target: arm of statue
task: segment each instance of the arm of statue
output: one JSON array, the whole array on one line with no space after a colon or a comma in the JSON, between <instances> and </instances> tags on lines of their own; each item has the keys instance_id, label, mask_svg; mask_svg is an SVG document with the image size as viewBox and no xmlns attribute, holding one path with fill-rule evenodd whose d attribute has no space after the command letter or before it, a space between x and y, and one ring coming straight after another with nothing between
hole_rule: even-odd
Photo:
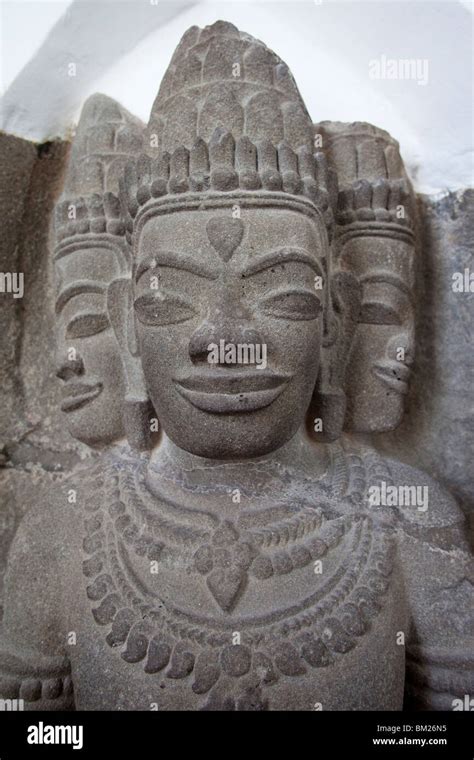
<instances>
[{"instance_id":1,"label":"arm of statue","mask_svg":"<svg viewBox=\"0 0 474 760\"><path fill-rule=\"evenodd\" d=\"M453 710L473 709L466 706L474 695L474 565L467 540L465 519L454 499L426 474L405 465L397 464L391 472L398 471L393 485L418 487L416 505L398 506L399 522L399 547L406 594L410 610L411 628L406 638L407 652L406 709Z\"/></svg>"},{"instance_id":2,"label":"arm of statue","mask_svg":"<svg viewBox=\"0 0 474 760\"><path fill-rule=\"evenodd\" d=\"M62 631L60 591L61 566L66 544L61 511L49 504L42 504L40 508L33 508L23 519L11 548L7 568L5 591L5 610L0 635L0 704L3 709L48 710L61 710L74 709L73 692L65 635Z\"/></svg>"}]
</instances>

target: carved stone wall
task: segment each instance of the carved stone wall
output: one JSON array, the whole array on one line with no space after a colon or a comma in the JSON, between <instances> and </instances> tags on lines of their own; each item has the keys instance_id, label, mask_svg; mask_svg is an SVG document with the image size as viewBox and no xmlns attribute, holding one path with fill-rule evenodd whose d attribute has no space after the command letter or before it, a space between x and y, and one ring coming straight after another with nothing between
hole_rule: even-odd
<instances>
[{"instance_id":1,"label":"carved stone wall","mask_svg":"<svg viewBox=\"0 0 474 760\"><path fill-rule=\"evenodd\" d=\"M402 709L403 701L442 710L471 686L472 574L461 507L473 515L469 447L473 414L469 268L471 264L473 191L436 199L415 196L395 140L380 128L362 122L313 124L289 70L276 54L226 21L201 29L191 27L178 46L153 106L147 127L110 99L96 94L85 104L72 149L59 141L38 148L3 135L2 193L8 214L3 269L22 277L21 298L3 292L5 360L2 466L5 502L0 515L0 586L7 565L0 657L0 686L33 701L95 709L139 707L140 694L169 686L160 696L165 709L309 709L317 673L322 702L330 709ZM241 372L209 357L212 344L227 341L271 350L268 372L254 358ZM396 490L396 501L373 503L371 491ZM69 652L64 631L82 631L81 645ZM397 496L409 486L424 493L422 503ZM465 290L453 288L453 276L465 274ZM160 437L150 442L150 423L159 421ZM73 484L73 510L65 499L66 484ZM54 374L65 383L60 403ZM45 655L44 676L32 679ZM54 689L47 672L59 674ZM238 509L231 497L237 481Z\"/></svg>"}]
</instances>

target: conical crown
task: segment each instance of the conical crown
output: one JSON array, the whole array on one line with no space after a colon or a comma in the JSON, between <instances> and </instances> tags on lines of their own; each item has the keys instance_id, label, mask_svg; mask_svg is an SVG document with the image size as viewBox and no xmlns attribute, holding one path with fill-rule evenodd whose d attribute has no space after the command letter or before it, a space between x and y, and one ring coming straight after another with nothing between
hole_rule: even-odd
<instances>
[{"instance_id":1,"label":"conical crown","mask_svg":"<svg viewBox=\"0 0 474 760\"><path fill-rule=\"evenodd\" d=\"M119 179L131 156L139 154L142 148L144 125L110 97L97 93L88 99L83 107L72 148L62 196L56 207L55 220L56 242L58 246L78 235L106 233L121 236L126 233L118 198Z\"/></svg>"},{"instance_id":2,"label":"conical crown","mask_svg":"<svg viewBox=\"0 0 474 760\"><path fill-rule=\"evenodd\" d=\"M323 218L329 229L333 221L332 207L337 201L337 174L328 168L322 152L314 153L312 123L288 67L271 51L258 41L227 23L220 21L201 30L194 26L186 32L173 56L152 109L145 142L146 153L126 167L121 187L123 205L128 215L127 224L130 234L135 229L140 216L153 205L161 207L188 203L190 193L258 195L273 193L291 195Z\"/></svg>"},{"instance_id":3,"label":"conical crown","mask_svg":"<svg viewBox=\"0 0 474 760\"><path fill-rule=\"evenodd\" d=\"M198 136L208 144L216 127L232 134L235 140L245 135L253 142L265 139L276 145L284 140L295 151L304 146L312 150L312 127L310 118L292 75L285 63L262 43L229 23L220 21L203 29L192 27L183 36L172 58L152 108L148 128L148 137L156 136L155 141L158 152L172 152L181 145L190 149Z\"/></svg>"}]
</instances>

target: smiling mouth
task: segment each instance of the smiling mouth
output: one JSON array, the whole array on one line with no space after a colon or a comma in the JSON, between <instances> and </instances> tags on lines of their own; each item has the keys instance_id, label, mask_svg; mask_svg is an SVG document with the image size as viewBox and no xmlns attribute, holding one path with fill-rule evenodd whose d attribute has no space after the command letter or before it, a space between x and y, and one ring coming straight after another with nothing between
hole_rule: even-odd
<instances>
[{"instance_id":1,"label":"smiling mouth","mask_svg":"<svg viewBox=\"0 0 474 760\"><path fill-rule=\"evenodd\" d=\"M411 371L410 367L398 361L387 360L387 361L374 364L372 371L374 375L380 379L383 383L396 392L405 395L408 391L408 381Z\"/></svg>"},{"instance_id":2,"label":"smiling mouth","mask_svg":"<svg viewBox=\"0 0 474 760\"><path fill-rule=\"evenodd\" d=\"M253 372L236 371L232 372L225 369L182 378L174 380L178 392L195 407L203 411L214 413L234 413L254 411L269 406L281 394L290 377L269 372L251 371Z\"/></svg>"},{"instance_id":3,"label":"smiling mouth","mask_svg":"<svg viewBox=\"0 0 474 760\"><path fill-rule=\"evenodd\" d=\"M65 389L66 395L62 402L61 409L64 412L72 412L84 406L98 396L103 391L103 384L100 382L94 385L90 385L77 383L68 385Z\"/></svg>"}]
</instances>

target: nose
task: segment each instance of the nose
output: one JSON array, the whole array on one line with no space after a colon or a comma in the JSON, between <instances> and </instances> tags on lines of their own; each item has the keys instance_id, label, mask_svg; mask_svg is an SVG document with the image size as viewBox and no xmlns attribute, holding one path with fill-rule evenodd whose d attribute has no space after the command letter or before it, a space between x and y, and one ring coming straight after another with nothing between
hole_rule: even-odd
<instances>
[{"instance_id":1,"label":"nose","mask_svg":"<svg viewBox=\"0 0 474 760\"><path fill-rule=\"evenodd\" d=\"M70 360L66 358L63 358L55 375L61 380L66 381L74 377L82 375L85 369L82 358L76 354L76 358Z\"/></svg>"},{"instance_id":2,"label":"nose","mask_svg":"<svg viewBox=\"0 0 474 760\"><path fill-rule=\"evenodd\" d=\"M213 311L196 330L190 338L189 347L189 355L193 364L208 363L209 349L210 344L220 345L220 341L236 345L243 344L263 345L262 335L251 325L250 316L240 303L236 303L229 298L216 307Z\"/></svg>"},{"instance_id":3,"label":"nose","mask_svg":"<svg viewBox=\"0 0 474 760\"><path fill-rule=\"evenodd\" d=\"M207 362L209 354L209 345L212 344L219 346L221 340L235 345L243 344L262 345L263 342L259 333L254 329L250 327L230 322L222 322L218 325L211 320L206 320L195 332L191 338L189 345L189 354L193 363Z\"/></svg>"},{"instance_id":4,"label":"nose","mask_svg":"<svg viewBox=\"0 0 474 760\"><path fill-rule=\"evenodd\" d=\"M387 346L387 356L391 359L395 359L402 362L408 366L412 366L414 359L414 330L408 328L407 330L397 335L390 340Z\"/></svg>"}]
</instances>

